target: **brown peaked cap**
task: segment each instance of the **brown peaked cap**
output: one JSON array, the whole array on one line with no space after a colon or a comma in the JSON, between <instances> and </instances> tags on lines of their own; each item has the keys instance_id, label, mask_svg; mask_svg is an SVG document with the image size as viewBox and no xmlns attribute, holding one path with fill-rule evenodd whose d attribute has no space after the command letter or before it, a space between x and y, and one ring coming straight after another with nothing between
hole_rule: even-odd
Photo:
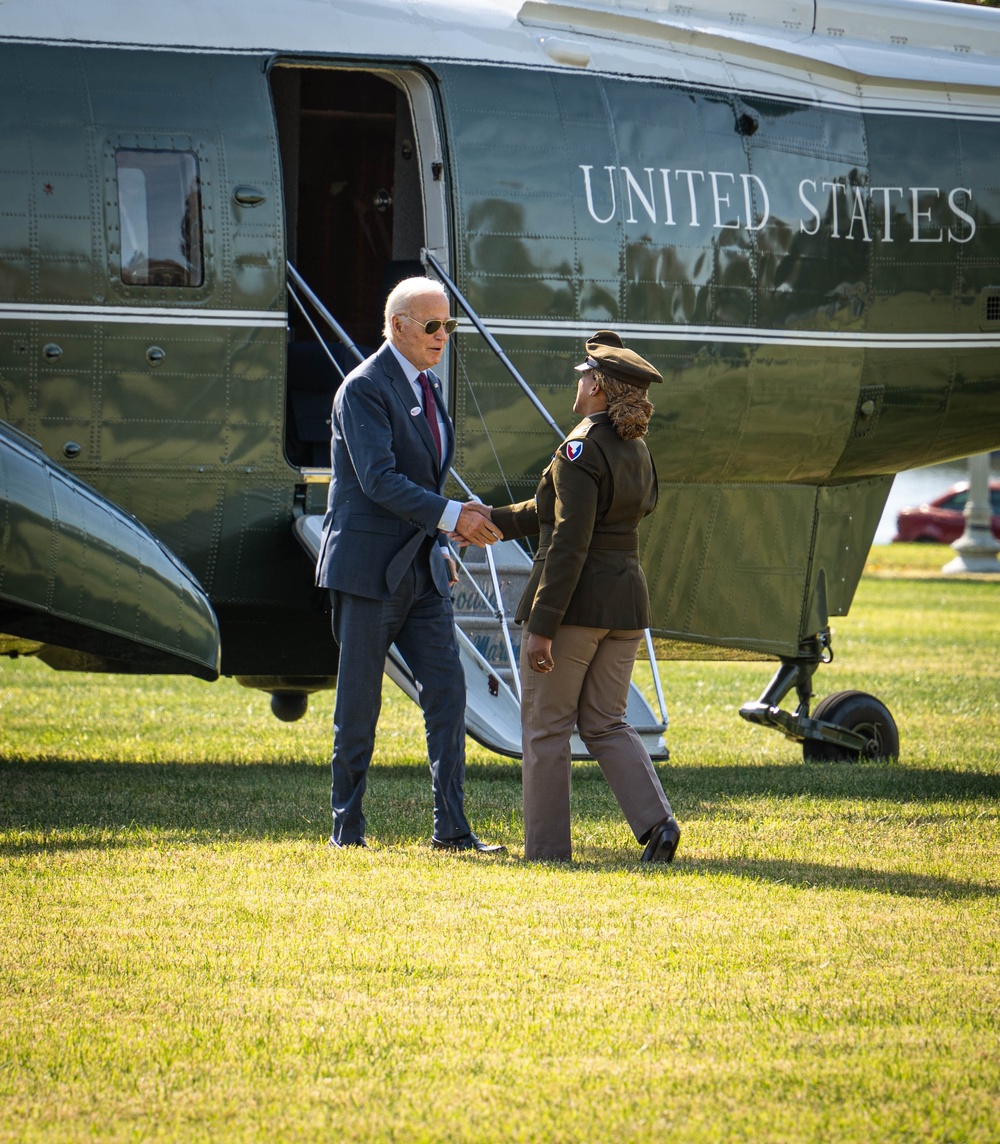
<instances>
[{"instance_id":1,"label":"brown peaked cap","mask_svg":"<svg viewBox=\"0 0 1000 1144\"><path fill-rule=\"evenodd\" d=\"M576 367L577 370L596 369L610 378L641 389L647 389L652 382L661 383L663 379L660 373L647 361L639 355L624 347L619 335L609 330L599 330L586 342L587 360Z\"/></svg>"}]
</instances>

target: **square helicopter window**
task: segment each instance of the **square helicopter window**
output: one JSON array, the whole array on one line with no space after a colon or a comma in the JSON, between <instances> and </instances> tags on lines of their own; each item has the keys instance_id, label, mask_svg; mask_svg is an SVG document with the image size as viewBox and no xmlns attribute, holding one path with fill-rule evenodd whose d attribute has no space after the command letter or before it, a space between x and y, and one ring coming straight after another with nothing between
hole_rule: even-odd
<instances>
[{"instance_id":1,"label":"square helicopter window","mask_svg":"<svg viewBox=\"0 0 1000 1144\"><path fill-rule=\"evenodd\" d=\"M125 285L137 286L198 288L204 283L204 262L201 193L198 157L192 152L128 149L115 151L119 209L121 252L121 280Z\"/></svg>"}]
</instances>

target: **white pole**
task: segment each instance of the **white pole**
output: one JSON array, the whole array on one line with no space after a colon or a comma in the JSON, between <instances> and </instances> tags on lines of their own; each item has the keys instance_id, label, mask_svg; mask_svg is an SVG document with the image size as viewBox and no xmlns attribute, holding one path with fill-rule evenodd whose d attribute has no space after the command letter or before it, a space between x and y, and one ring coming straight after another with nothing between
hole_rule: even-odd
<instances>
[{"instance_id":1,"label":"white pole","mask_svg":"<svg viewBox=\"0 0 1000 1144\"><path fill-rule=\"evenodd\" d=\"M942 572L946 574L974 572L979 573L1000 573L1000 563L997 558L1000 547L992 532L991 522L990 471L990 454L986 453L970 457L968 462L970 489L964 512L965 528L962 536L951 545L958 555L943 567Z\"/></svg>"}]
</instances>

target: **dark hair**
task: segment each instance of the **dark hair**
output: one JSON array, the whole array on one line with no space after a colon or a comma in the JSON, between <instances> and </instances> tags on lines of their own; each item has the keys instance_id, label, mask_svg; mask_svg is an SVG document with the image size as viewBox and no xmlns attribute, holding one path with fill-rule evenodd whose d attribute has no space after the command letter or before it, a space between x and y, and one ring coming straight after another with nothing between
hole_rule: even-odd
<instances>
[{"instance_id":1,"label":"dark hair","mask_svg":"<svg viewBox=\"0 0 1000 1144\"><path fill-rule=\"evenodd\" d=\"M607 397L609 418L618 436L624 440L633 440L645 436L654 407L646 398L646 391L610 377L598 370L594 370L592 374Z\"/></svg>"}]
</instances>

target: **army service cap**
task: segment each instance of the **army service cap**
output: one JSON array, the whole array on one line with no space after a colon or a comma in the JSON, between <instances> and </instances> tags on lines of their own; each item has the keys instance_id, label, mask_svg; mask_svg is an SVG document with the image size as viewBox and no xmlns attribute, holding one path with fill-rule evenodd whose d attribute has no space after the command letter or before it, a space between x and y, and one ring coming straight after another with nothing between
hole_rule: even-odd
<instances>
[{"instance_id":1,"label":"army service cap","mask_svg":"<svg viewBox=\"0 0 1000 1144\"><path fill-rule=\"evenodd\" d=\"M659 372L647 361L639 355L624 347L620 336L610 330L599 330L586 342L587 360L574 368L579 371L590 369L598 370L609 378L645 390L652 382L661 383L663 379Z\"/></svg>"}]
</instances>

